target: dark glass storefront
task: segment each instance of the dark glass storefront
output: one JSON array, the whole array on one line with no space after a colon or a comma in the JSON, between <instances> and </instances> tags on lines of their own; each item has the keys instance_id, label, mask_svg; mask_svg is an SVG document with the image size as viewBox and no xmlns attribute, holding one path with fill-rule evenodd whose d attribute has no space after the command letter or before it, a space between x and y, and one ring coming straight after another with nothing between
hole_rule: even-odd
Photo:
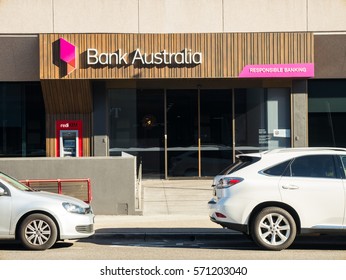
<instances>
[{"instance_id":1,"label":"dark glass storefront","mask_svg":"<svg viewBox=\"0 0 346 280\"><path fill-rule=\"evenodd\" d=\"M0 157L29 157L46 156L45 147L46 140L45 129L45 112L43 98L40 83L0 83L0 98L1 102L0 109Z\"/></svg>"},{"instance_id":2,"label":"dark glass storefront","mask_svg":"<svg viewBox=\"0 0 346 280\"><path fill-rule=\"evenodd\" d=\"M309 146L314 147L346 147L346 134L344 130L346 119L346 80L340 79L332 79L330 80L309 80L309 116L308 114L309 122Z\"/></svg>"},{"instance_id":3,"label":"dark glass storefront","mask_svg":"<svg viewBox=\"0 0 346 280\"><path fill-rule=\"evenodd\" d=\"M198 176L211 176L229 165L232 160L232 91L224 90L167 90L167 154L168 176L173 177Z\"/></svg>"},{"instance_id":4,"label":"dark glass storefront","mask_svg":"<svg viewBox=\"0 0 346 280\"><path fill-rule=\"evenodd\" d=\"M232 163L236 154L247 152L254 152L279 147L290 147L291 143L290 134L290 90L286 88L255 88L251 89L112 89L108 90L109 106L109 124L110 140L109 147L110 155L115 155L121 151L136 155L142 164L144 177L158 177L162 178L175 177L196 177L213 176Z\"/></svg>"}]
</instances>

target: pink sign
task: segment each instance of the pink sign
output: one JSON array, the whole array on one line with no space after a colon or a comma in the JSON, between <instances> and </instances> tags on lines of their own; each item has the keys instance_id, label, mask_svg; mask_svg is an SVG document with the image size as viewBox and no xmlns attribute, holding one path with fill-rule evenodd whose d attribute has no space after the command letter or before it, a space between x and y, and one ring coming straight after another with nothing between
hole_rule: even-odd
<instances>
[{"instance_id":1,"label":"pink sign","mask_svg":"<svg viewBox=\"0 0 346 280\"><path fill-rule=\"evenodd\" d=\"M241 78L307 78L314 77L314 63L299 63L297 64L273 64L251 65L246 65L241 72L239 76Z\"/></svg>"},{"instance_id":2,"label":"pink sign","mask_svg":"<svg viewBox=\"0 0 346 280\"><path fill-rule=\"evenodd\" d=\"M65 62L66 62L67 66L67 74L69 74L75 70L76 68L76 47L72 44L66 40L62 38L60 38L60 59Z\"/></svg>"}]
</instances>

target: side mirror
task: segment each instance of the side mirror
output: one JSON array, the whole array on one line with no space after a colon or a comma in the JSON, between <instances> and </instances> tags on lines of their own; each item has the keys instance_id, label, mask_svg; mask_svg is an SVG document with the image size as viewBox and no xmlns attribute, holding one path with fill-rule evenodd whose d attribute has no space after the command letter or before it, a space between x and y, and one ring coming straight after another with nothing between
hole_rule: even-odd
<instances>
[{"instance_id":1,"label":"side mirror","mask_svg":"<svg viewBox=\"0 0 346 280\"><path fill-rule=\"evenodd\" d=\"M1 186L0 188L0 196L4 196L5 195L5 191Z\"/></svg>"}]
</instances>

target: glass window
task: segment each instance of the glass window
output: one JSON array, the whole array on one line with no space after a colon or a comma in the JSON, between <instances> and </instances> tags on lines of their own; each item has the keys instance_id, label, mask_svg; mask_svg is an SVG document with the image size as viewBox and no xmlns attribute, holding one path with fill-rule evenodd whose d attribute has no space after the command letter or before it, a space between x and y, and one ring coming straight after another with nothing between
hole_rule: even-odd
<instances>
[{"instance_id":1,"label":"glass window","mask_svg":"<svg viewBox=\"0 0 346 280\"><path fill-rule=\"evenodd\" d=\"M283 162L274 166L263 171L263 173L273 176L281 176L283 175L291 160L289 160L284 162Z\"/></svg>"},{"instance_id":2,"label":"glass window","mask_svg":"<svg viewBox=\"0 0 346 280\"><path fill-rule=\"evenodd\" d=\"M345 178L346 172L346 156L341 156L342 165L342 169L341 172L343 172L342 177Z\"/></svg>"},{"instance_id":3,"label":"glass window","mask_svg":"<svg viewBox=\"0 0 346 280\"><path fill-rule=\"evenodd\" d=\"M292 163L290 167L290 176L295 177L304 177L327 178L336 178L335 164L334 159L332 155L312 155L310 156L304 156L296 158Z\"/></svg>"},{"instance_id":4,"label":"glass window","mask_svg":"<svg viewBox=\"0 0 346 280\"><path fill-rule=\"evenodd\" d=\"M163 90L147 90L125 89L113 89L109 91L109 113L110 135L110 141L109 152L111 156L124 152L137 156L138 165L142 161L142 168L143 175L153 177L160 177L164 172L164 97Z\"/></svg>"},{"instance_id":5,"label":"glass window","mask_svg":"<svg viewBox=\"0 0 346 280\"><path fill-rule=\"evenodd\" d=\"M214 176L231 164L233 160L233 143L235 142L236 150L238 154L290 146L290 108L289 89L282 88L255 89L226 90L216 89L168 89L164 90L140 89L112 89L108 90L109 120L109 155L116 155L125 151L138 157L138 162L142 162L143 175L147 177L166 177Z\"/></svg>"},{"instance_id":6,"label":"glass window","mask_svg":"<svg viewBox=\"0 0 346 280\"><path fill-rule=\"evenodd\" d=\"M232 144L232 90L201 90L200 95L200 126L201 148L201 166L202 176L214 176L229 165L233 161Z\"/></svg>"},{"instance_id":7,"label":"glass window","mask_svg":"<svg viewBox=\"0 0 346 280\"><path fill-rule=\"evenodd\" d=\"M166 110L167 114L167 143L168 149L167 153L168 171L168 176L175 177L198 176L198 112L198 94L197 90L167 90L167 106Z\"/></svg>"},{"instance_id":8,"label":"glass window","mask_svg":"<svg viewBox=\"0 0 346 280\"><path fill-rule=\"evenodd\" d=\"M260 88L254 88L250 89L235 89L235 139L237 153L244 153L284 147L290 147L291 143L290 134L290 100L289 89L283 88L270 88L266 89Z\"/></svg>"},{"instance_id":9,"label":"glass window","mask_svg":"<svg viewBox=\"0 0 346 280\"><path fill-rule=\"evenodd\" d=\"M309 146L316 147L324 146L331 147L346 147L346 135L343 128L346 121L346 80L309 80L308 108L309 130Z\"/></svg>"},{"instance_id":10,"label":"glass window","mask_svg":"<svg viewBox=\"0 0 346 280\"><path fill-rule=\"evenodd\" d=\"M0 83L0 156L5 157L31 157L44 156L46 155L45 148L46 139L45 130L45 111L42 92L39 83Z\"/></svg>"}]
</instances>

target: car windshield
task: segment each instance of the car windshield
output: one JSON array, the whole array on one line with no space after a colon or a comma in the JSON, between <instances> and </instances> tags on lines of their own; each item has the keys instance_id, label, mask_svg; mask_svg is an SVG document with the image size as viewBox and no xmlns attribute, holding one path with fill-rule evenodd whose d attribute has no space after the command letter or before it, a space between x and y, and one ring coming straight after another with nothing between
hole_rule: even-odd
<instances>
[{"instance_id":1,"label":"car windshield","mask_svg":"<svg viewBox=\"0 0 346 280\"><path fill-rule=\"evenodd\" d=\"M0 179L4 181L14 187L19 190L26 191L34 191L34 190L19 182L13 178L9 176L2 173L0 173Z\"/></svg>"}]
</instances>

